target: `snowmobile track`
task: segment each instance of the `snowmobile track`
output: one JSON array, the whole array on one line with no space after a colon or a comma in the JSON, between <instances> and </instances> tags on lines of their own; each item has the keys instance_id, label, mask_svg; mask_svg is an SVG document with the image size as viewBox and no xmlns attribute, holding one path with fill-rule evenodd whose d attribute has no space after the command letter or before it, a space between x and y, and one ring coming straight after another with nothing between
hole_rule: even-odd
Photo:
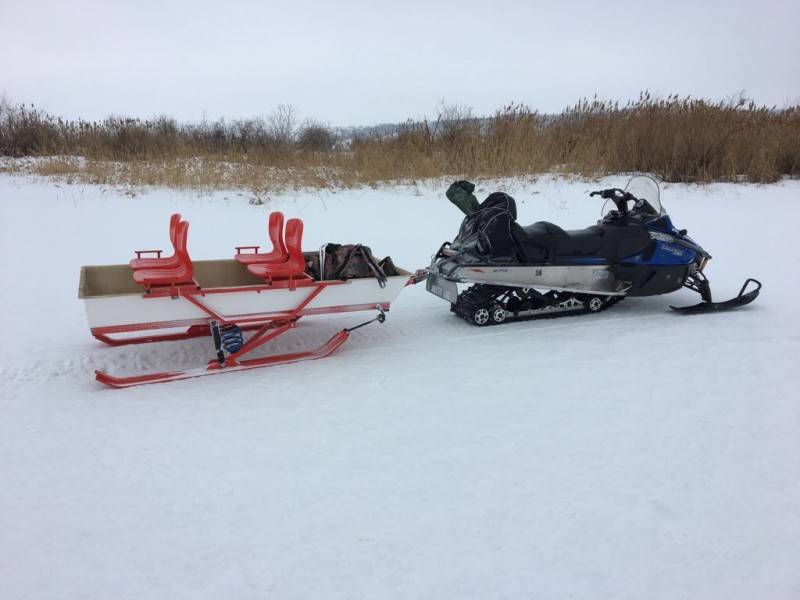
<instances>
[{"instance_id":1,"label":"snowmobile track","mask_svg":"<svg viewBox=\"0 0 800 600\"><path fill-rule=\"evenodd\" d=\"M528 321L597 313L602 312L624 299L624 296L609 296L596 308L590 308L589 304L592 300L591 295L581 294L568 294L566 298L556 304L537 309L531 314L516 315L517 311L509 310L504 305L500 304L499 298L514 288L503 288L499 286L487 286L480 284L476 284L459 294L457 302L451 305L451 311L469 323L478 326L499 325L511 322ZM504 311L506 315L499 318L494 318L494 311ZM482 311L485 318L478 317L478 311ZM527 310L519 312L531 312Z\"/></svg>"}]
</instances>

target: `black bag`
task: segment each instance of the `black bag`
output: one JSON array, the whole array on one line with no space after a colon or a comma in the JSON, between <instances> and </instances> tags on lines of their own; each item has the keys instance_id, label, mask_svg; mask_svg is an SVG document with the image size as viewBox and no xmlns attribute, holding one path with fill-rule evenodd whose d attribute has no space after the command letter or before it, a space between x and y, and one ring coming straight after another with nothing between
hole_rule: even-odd
<instances>
[{"instance_id":1,"label":"black bag","mask_svg":"<svg viewBox=\"0 0 800 600\"><path fill-rule=\"evenodd\" d=\"M517 211L514 199L510 196L502 192L496 192L489 195L480 205L479 209L468 216L463 220L458 234L451 245L453 249L459 251L466 251L476 256L485 257L501 260L514 260L517 252L515 240L512 231L516 224Z\"/></svg>"},{"instance_id":2,"label":"black bag","mask_svg":"<svg viewBox=\"0 0 800 600\"><path fill-rule=\"evenodd\" d=\"M343 280L374 277L378 280L380 287L385 287L387 280L387 276L398 274L389 256L380 262L376 261L369 247L358 244L349 244L343 245L330 243L321 247L318 255L312 255L307 261L307 270L316 280L335 279Z\"/></svg>"}]
</instances>

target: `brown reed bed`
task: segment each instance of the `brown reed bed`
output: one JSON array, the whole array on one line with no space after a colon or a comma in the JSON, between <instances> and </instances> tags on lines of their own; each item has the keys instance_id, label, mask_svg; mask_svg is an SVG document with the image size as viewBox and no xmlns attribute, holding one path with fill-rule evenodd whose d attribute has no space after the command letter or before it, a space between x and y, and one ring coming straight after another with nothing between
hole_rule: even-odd
<instances>
[{"instance_id":1,"label":"brown reed bed","mask_svg":"<svg viewBox=\"0 0 800 600\"><path fill-rule=\"evenodd\" d=\"M292 108L283 105L266 118L181 124L165 116L147 120L113 117L100 121L64 120L29 106L0 104L0 156L36 158L0 162L0 171L26 172L70 182L133 186L151 185L198 189L244 188L259 192L301 187L322 188L409 182L442 177L495 178L553 172L593 176L623 172L647 172L671 182L751 181L766 182L800 175L800 106L764 107L744 98L718 102L674 96L655 98L644 92L638 100L624 104L595 99L583 100L555 115L543 115L523 105L510 105L485 118L475 118L466 107L442 106L435 118L409 120L397 126L341 131L313 121L297 124Z\"/></svg>"}]
</instances>

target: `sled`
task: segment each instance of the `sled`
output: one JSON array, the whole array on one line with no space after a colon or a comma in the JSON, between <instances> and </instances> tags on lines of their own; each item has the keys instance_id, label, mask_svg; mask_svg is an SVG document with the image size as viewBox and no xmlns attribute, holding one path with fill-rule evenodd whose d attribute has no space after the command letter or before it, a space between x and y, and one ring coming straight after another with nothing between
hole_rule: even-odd
<instances>
[{"instance_id":1,"label":"sled","mask_svg":"<svg viewBox=\"0 0 800 600\"><path fill-rule=\"evenodd\" d=\"M312 253L301 254L299 234L293 240L293 251L302 265L291 273L285 263L272 272L260 277L253 274L253 265L230 259L191 261L185 249L185 226L183 238L177 235L176 255L182 255L184 262L176 269L135 270L131 265L83 266L80 273L79 297L83 302L91 333L97 340L112 346L183 340L204 336L212 336L216 356L206 364L194 369L119 376L96 370L96 381L115 388L170 381L328 357L346 342L352 329L374 322L383 322L387 311L405 286L413 282L412 273L396 267L382 282L373 277L343 280L317 280L305 271L299 256L310 260ZM318 349L260 358L247 358L248 354L295 328L303 317L358 311L378 311L378 316L356 326L340 330ZM302 233L302 224L295 223L292 231ZM252 332L246 339L245 332Z\"/></svg>"},{"instance_id":2,"label":"sled","mask_svg":"<svg viewBox=\"0 0 800 600\"><path fill-rule=\"evenodd\" d=\"M336 351L348 338L351 328L340 331L319 348L310 351L265 358L245 359L245 355L294 328L301 318L318 315L377 310L380 320L403 289L413 279L410 272L397 268L398 275L388 277L384 288L374 278L362 279L295 282L292 290L287 283L274 282L269 286L251 275L236 260L211 260L194 262L196 285L152 289L144 293L135 287L129 265L88 266L82 267L79 297L83 300L91 332L96 339L111 346L181 340L213 335L214 328L236 327L241 331L254 331L241 348L221 361L214 359L201 369L121 377L117 377L101 372L96 373L97 380L113 388L167 381L326 357Z\"/></svg>"}]
</instances>

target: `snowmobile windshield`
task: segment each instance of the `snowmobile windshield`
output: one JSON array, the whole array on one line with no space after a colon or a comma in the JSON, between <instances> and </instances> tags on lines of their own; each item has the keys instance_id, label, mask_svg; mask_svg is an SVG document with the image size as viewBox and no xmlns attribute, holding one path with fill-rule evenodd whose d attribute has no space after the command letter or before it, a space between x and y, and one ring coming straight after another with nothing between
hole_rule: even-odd
<instances>
[{"instance_id":1,"label":"snowmobile windshield","mask_svg":"<svg viewBox=\"0 0 800 600\"><path fill-rule=\"evenodd\" d=\"M639 200L631 210L631 212L656 216L660 216L665 213L660 202L660 191L658 183L651 176L632 176L624 190L629 193Z\"/></svg>"}]
</instances>

